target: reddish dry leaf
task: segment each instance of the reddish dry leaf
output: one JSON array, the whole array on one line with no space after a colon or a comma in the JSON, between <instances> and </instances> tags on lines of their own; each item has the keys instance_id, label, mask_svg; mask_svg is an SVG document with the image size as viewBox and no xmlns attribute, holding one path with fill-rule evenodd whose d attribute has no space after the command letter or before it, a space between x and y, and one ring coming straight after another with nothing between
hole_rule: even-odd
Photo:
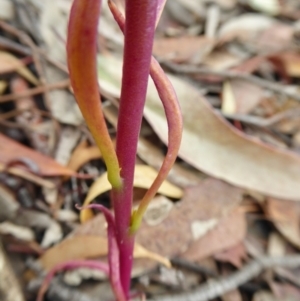
<instances>
[{"instance_id":1,"label":"reddish dry leaf","mask_svg":"<svg viewBox=\"0 0 300 301\"><path fill-rule=\"evenodd\" d=\"M226 250L215 254L214 256L216 260L224 262L228 262L238 268L241 268L243 264L243 261L247 259L248 258L246 250L244 245L241 241L240 243Z\"/></svg>"},{"instance_id":2,"label":"reddish dry leaf","mask_svg":"<svg viewBox=\"0 0 300 301\"><path fill-rule=\"evenodd\" d=\"M247 228L246 219L244 214L238 210L236 210L229 215L221 219L215 228L210 231L204 236L198 240L194 241L189 247L188 250L181 255L185 259L193 261L200 260L204 258L215 254L223 250L226 250L239 243L244 239L246 234Z\"/></svg>"},{"instance_id":3,"label":"reddish dry leaf","mask_svg":"<svg viewBox=\"0 0 300 301\"><path fill-rule=\"evenodd\" d=\"M199 207L199 211L197 214L197 219L206 220L217 218L220 218L230 213L242 200L242 190L227 183L213 178L209 178L204 180L196 186L186 188L182 201L194 205L195 209Z\"/></svg>"},{"instance_id":4,"label":"reddish dry leaf","mask_svg":"<svg viewBox=\"0 0 300 301\"><path fill-rule=\"evenodd\" d=\"M272 198L268 198L266 205L266 211L269 217L273 222L276 227L283 236L291 243L296 247L300 248L300 230L299 226L300 222L300 204L296 202L290 201L285 201Z\"/></svg>"},{"instance_id":5,"label":"reddish dry leaf","mask_svg":"<svg viewBox=\"0 0 300 301\"><path fill-rule=\"evenodd\" d=\"M153 53L161 59L172 60L178 62L195 62L200 63L203 59L212 49L215 43L214 41L204 36L181 36L183 37L169 38L160 38L155 40L154 44Z\"/></svg>"},{"instance_id":6,"label":"reddish dry leaf","mask_svg":"<svg viewBox=\"0 0 300 301\"><path fill-rule=\"evenodd\" d=\"M203 238L207 236L207 231L217 226L219 218L229 213L237 204L241 198L241 190L240 190L220 181L212 179L208 179L200 184L196 187L187 189L183 200L175 205L171 210L168 216L159 224L154 226L148 225L145 221L142 225L137 235L137 241L151 251L167 256L173 256L181 254L189 250L190 245L194 245ZM245 229L241 226L240 230Z\"/></svg>"},{"instance_id":7,"label":"reddish dry leaf","mask_svg":"<svg viewBox=\"0 0 300 301\"><path fill-rule=\"evenodd\" d=\"M275 55L270 58L274 58L282 63L285 69L285 71L289 76L294 77L300 77L300 54L297 52L284 52Z\"/></svg>"},{"instance_id":8,"label":"reddish dry leaf","mask_svg":"<svg viewBox=\"0 0 300 301\"><path fill-rule=\"evenodd\" d=\"M0 133L0 162L9 165L17 163L22 165L29 166L30 171L45 176L63 176L61 175L70 176L75 176L76 174L74 171L57 163L56 161L51 158L41 154L11 139Z\"/></svg>"}]
</instances>

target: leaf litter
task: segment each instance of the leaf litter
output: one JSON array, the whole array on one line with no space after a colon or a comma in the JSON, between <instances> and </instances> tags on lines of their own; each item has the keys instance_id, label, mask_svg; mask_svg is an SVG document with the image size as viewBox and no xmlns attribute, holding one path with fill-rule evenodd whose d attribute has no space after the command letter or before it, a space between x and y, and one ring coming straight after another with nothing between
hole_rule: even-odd
<instances>
[{"instance_id":1,"label":"leaf litter","mask_svg":"<svg viewBox=\"0 0 300 301\"><path fill-rule=\"evenodd\" d=\"M184 134L178 160L148 210L137 238L133 289L143 290L150 299L162 294L175 300L212 300L217 297L227 300L299 300L298 277L300 238L299 228L300 168L299 77L300 73L299 28L300 7L297 1L216 0L212 1L169 0L159 25L153 53L161 63L175 87L183 111L184 121ZM14 2L0 1L6 9L1 9L0 64L1 83L0 96L0 151L1 207L0 233L5 250L0 249L0 258L6 252L10 259L18 257L20 263L15 272L21 282L34 286L44 272L68 260L107 257L106 224L102 215L89 211L78 212L74 205L95 202L111 207L109 196L110 189L101 156L83 121L69 87L65 58L65 31L71 0L46 1L24 0ZM155 90L150 83L139 144L136 169L134 203L138 202L153 180L166 152L167 130L164 114ZM122 50L123 38L104 7L100 35L99 74L105 114L113 140L115 135L122 64L118 56ZM99 288L107 279L90 273L78 272L83 282L76 280L73 287L68 287L58 276L53 283L47 299L62 301L69 300L65 297L71 294L97 300L91 292L83 289L85 284ZM24 289L23 299L34 300L37 287L31 291ZM204 284L213 273L215 286ZM167 266L167 270L154 268L159 264ZM0 295L8 293L0 284ZM170 296L172 284L177 296ZM261 273L268 267L273 273Z\"/></svg>"}]
</instances>

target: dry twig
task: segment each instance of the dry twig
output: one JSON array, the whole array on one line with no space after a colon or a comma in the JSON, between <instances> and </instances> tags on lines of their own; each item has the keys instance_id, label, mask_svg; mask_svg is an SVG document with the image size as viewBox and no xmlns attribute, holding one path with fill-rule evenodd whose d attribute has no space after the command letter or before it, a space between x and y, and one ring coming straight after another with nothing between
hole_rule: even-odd
<instances>
[{"instance_id":1,"label":"dry twig","mask_svg":"<svg viewBox=\"0 0 300 301\"><path fill-rule=\"evenodd\" d=\"M269 90L284 96L291 98L295 100L300 101L300 94L296 91L292 91L291 86L285 86L277 82L272 82L253 75L237 72L230 71L226 70L227 71L221 71L211 70L201 67L197 67L189 65L179 65L169 62L164 61L160 62L176 73L193 74L203 75L216 76L229 79L240 79L248 81L261 87Z\"/></svg>"},{"instance_id":2,"label":"dry twig","mask_svg":"<svg viewBox=\"0 0 300 301\"><path fill-rule=\"evenodd\" d=\"M209 281L193 291L181 294L158 297L148 301L207 301L213 299L239 287L260 274L264 270L270 268L276 267L295 268L300 266L300 255L291 255L283 257L266 257L268 256L261 257L252 261L246 265L240 270L236 272L229 276L219 278L219 279Z\"/></svg>"}]
</instances>

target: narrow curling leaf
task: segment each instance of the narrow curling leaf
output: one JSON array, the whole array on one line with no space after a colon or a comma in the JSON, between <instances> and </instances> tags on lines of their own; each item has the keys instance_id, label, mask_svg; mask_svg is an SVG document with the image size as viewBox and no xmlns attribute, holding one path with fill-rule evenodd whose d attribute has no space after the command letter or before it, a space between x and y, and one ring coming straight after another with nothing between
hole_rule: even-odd
<instances>
[{"instance_id":1,"label":"narrow curling leaf","mask_svg":"<svg viewBox=\"0 0 300 301\"><path fill-rule=\"evenodd\" d=\"M85 207L76 206L78 210L92 209L96 209L100 211L104 214L107 224L108 248L109 273L110 280L112 288L116 297L116 300L121 301L127 301L123 288L121 284L120 275L120 269L119 252L118 245L116 239L115 225L115 221L113 216L109 209L108 209L102 205L98 204L92 204Z\"/></svg>"},{"instance_id":2,"label":"narrow curling leaf","mask_svg":"<svg viewBox=\"0 0 300 301\"><path fill-rule=\"evenodd\" d=\"M156 23L156 27L159 21L163 10L167 0L158 0L157 3L157 12Z\"/></svg>"},{"instance_id":3,"label":"narrow curling leaf","mask_svg":"<svg viewBox=\"0 0 300 301\"><path fill-rule=\"evenodd\" d=\"M108 131L102 111L97 78L96 60L97 50L97 29L101 5L101 0L74 0L71 10L68 28L67 49L67 59L71 83L77 102L85 120L101 152L107 167L108 173L108 178L111 184L115 188L120 188L122 184L119 165L115 150Z\"/></svg>"},{"instance_id":4,"label":"narrow curling leaf","mask_svg":"<svg viewBox=\"0 0 300 301\"><path fill-rule=\"evenodd\" d=\"M166 178L176 159L180 147L183 124L181 112L178 100L174 88L157 61L152 56L150 68L150 75L152 78L156 87L164 108L167 120L169 131L168 146L168 150L165 158L157 176L152 185L147 191L138 208L133 214L131 222L131 232L135 233L141 223L142 217L146 210L149 203L155 195L160 186ZM124 17L120 12L115 4L111 1L109 1L109 6L112 13L122 32L124 32L125 21Z\"/></svg>"}]
</instances>

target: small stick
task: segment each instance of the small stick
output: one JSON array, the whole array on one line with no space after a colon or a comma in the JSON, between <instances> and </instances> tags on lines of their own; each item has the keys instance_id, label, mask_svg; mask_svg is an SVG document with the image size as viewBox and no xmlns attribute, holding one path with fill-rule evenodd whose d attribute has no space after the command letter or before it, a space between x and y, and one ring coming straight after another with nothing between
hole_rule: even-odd
<instances>
[{"instance_id":1,"label":"small stick","mask_svg":"<svg viewBox=\"0 0 300 301\"><path fill-rule=\"evenodd\" d=\"M68 79L56 83L44 85L30 89L27 90L22 93L14 94L16 93L11 94L3 95L5 96L0 96L0 103L4 103L7 102L12 101L26 97L35 95L43 93L46 91L52 90L59 89L69 88L70 84L70 82Z\"/></svg>"},{"instance_id":2,"label":"small stick","mask_svg":"<svg viewBox=\"0 0 300 301\"><path fill-rule=\"evenodd\" d=\"M258 258L245 265L242 269L228 276L213 280L208 281L193 291L181 294L164 296L165 297L157 297L148 301L206 301L214 299L239 287L260 274L263 270L276 267L295 268L300 266L300 255L289 255L287 256L279 257L275 257L265 256Z\"/></svg>"},{"instance_id":3,"label":"small stick","mask_svg":"<svg viewBox=\"0 0 300 301\"><path fill-rule=\"evenodd\" d=\"M210 70L206 68L201 67L197 67L189 65L179 65L166 61L160 62L176 73L191 74L205 75L216 76L229 79L240 79L245 80L279 94L293 99L299 101L300 101L300 93L296 92L290 90L291 86L285 86L279 83L266 80L256 76L238 72L231 71L225 70L227 71L222 71Z\"/></svg>"}]
</instances>

